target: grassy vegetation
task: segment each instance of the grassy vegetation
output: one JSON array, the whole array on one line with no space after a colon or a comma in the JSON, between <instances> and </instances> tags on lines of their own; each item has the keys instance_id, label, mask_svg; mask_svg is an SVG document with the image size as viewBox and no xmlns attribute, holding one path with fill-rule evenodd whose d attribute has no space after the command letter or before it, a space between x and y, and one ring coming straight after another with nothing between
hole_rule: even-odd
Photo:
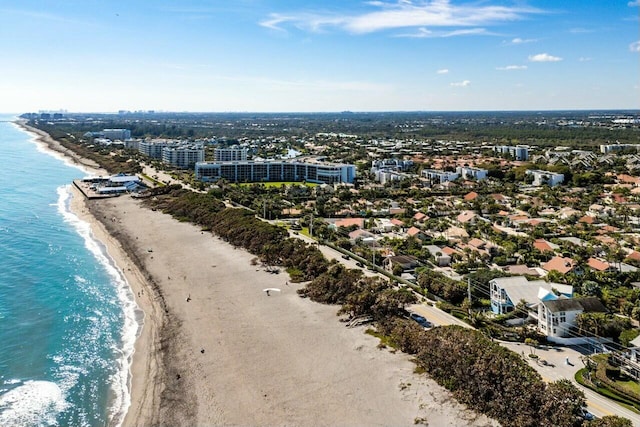
<instances>
[{"instance_id":1,"label":"grassy vegetation","mask_svg":"<svg viewBox=\"0 0 640 427\"><path fill-rule=\"evenodd\" d=\"M574 377L577 382L582 385L604 396L617 402L622 406L634 412L640 413L640 410L637 409L631 401L626 399L613 391L602 384L598 386L589 380L586 375L588 374L589 370L588 368L583 368L576 372Z\"/></svg>"},{"instance_id":2,"label":"grassy vegetation","mask_svg":"<svg viewBox=\"0 0 640 427\"><path fill-rule=\"evenodd\" d=\"M316 183L302 182L262 182L258 183L253 182L249 183L240 183L234 184L241 187L249 187L258 184L263 186L267 188L278 188L283 186L304 185L308 187L315 187L320 185Z\"/></svg>"},{"instance_id":3,"label":"grassy vegetation","mask_svg":"<svg viewBox=\"0 0 640 427\"><path fill-rule=\"evenodd\" d=\"M393 341L390 336L388 336L379 332L374 329L370 328L369 328L364 332L367 334L375 337L379 339L380 341L378 347L382 348L389 347L397 350L397 346Z\"/></svg>"},{"instance_id":4,"label":"grassy vegetation","mask_svg":"<svg viewBox=\"0 0 640 427\"><path fill-rule=\"evenodd\" d=\"M165 184L145 174L141 173L138 175L140 175L145 179L149 181L154 183L157 186L165 186Z\"/></svg>"}]
</instances>

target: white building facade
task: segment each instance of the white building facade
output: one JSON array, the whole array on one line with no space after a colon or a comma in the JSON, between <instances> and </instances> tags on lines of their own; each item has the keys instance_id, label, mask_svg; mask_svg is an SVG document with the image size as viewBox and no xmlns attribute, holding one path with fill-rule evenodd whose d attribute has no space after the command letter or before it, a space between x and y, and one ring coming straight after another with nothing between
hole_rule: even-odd
<instances>
[{"instance_id":1,"label":"white building facade","mask_svg":"<svg viewBox=\"0 0 640 427\"><path fill-rule=\"evenodd\" d=\"M330 184L337 183L353 183L356 175L355 165L291 161L240 161L236 162L198 162L195 166L195 174L197 179L207 182L211 182L223 178L232 182L266 182L270 181L281 182L294 182L305 181Z\"/></svg>"}]
</instances>

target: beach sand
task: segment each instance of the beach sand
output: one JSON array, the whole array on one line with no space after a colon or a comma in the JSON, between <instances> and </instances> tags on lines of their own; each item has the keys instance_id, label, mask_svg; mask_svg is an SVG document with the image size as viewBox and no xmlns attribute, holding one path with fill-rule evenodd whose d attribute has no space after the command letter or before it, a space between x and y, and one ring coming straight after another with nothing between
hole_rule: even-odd
<instances>
[{"instance_id":1,"label":"beach sand","mask_svg":"<svg viewBox=\"0 0 640 427\"><path fill-rule=\"evenodd\" d=\"M124 426L202 426L225 425L250 426L389 426L414 425L417 420L431 426L486 426L498 424L457 404L450 393L425 376L413 373L415 366L407 355L378 348L378 339L364 333L365 327L348 328L335 316L339 307L322 305L299 297L296 292L301 285L291 283L286 273L273 274L251 263L253 256L228 244L193 225L180 222L165 214L142 207L140 201L127 196L98 200L87 200L74 188L72 210L91 225L94 235L105 244L110 255L122 270L145 314L143 331L138 339L131 369L131 404ZM264 288L281 289L266 294Z\"/></svg>"},{"instance_id":2,"label":"beach sand","mask_svg":"<svg viewBox=\"0 0 640 427\"><path fill-rule=\"evenodd\" d=\"M431 426L492 425L491 421L457 404L447 391L428 378L413 373L414 366L407 355L377 348L378 339L364 333L364 327L349 329L336 317L337 307L318 304L298 296L296 291L301 285L289 283L287 273L273 274L251 263L253 256L188 223L182 223L163 213L142 208L139 201L123 195L117 198L86 201L79 211L92 212L92 224L116 261L123 269L134 290L145 313L145 330L138 342L132 368L133 386L132 404L124 425L161 425L184 426L233 425L272 426L277 425L310 426L413 425L416 419L424 419ZM264 288L279 288L266 295Z\"/></svg>"}]
</instances>

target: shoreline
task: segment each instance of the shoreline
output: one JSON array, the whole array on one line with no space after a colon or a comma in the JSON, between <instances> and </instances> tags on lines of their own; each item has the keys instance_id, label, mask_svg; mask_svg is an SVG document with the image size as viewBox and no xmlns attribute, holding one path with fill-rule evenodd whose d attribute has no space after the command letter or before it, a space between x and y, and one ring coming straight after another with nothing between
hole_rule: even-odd
<instances>
[{"instance_id":1,"label":"shoreline","mask_svg":"<svg viewBox=\"0 0 640 427\"><path fill-rule=\"evenodd\" d=\"M127 196L89 201L73 186L72 211L90 225L96 239L102 242L124 276L145 316L141 335L137 338L129 373L131 404L122 425L414 425L417 421L440 426L488 426L496 423L456 402L450 393L423 374L416 374L410 356L378 348L379 339L364 333L365 327L348 329L336 317L337 307L322 305L299 297L295 291L302 285L290 283L286 274L275 275L251 264L253 256L188 223L182 223L165 214L144 208L139 201ZM261 291L265 286L282 289L268 297ZM40 141L64 156L67 149L56 150L45 141Z\"/></svg>"},{"instance_id":2,"label":"shoreline","mask_svg":"<svg viewBox=\"0 0 640 427\"><path fill-rule=\"evenodd\" d=\"M137 420L151 419L151 416L145 414L150 411L149 406L160 393L153 392L149 393L138 380L141 377L154 376L157 369L157 362L152 356L149 349L154 335L161 327L146 313L158 311L152 302L147 298L140 298L147 285L145 277L138 267L129 257L119 244L107 231L101 222L91 213L88 205L89 201L75 185L71 184L69 208L70 212L89 225L93 237L102 244L118 270L125 280L135 298L136 310L142 313L142 319L135 319L138 323L133 351L127 361L127 370L128 404L122 417L122 422L115 425L141 425ZM106 171L90 160L81 157L72 151L64 147L57 141L45 132L27 125L22 120L15 120L14 124L32 136L35 143L42 149L66 162L71 162L73 167L77 167L89 174L97 175L107 175ZM114 419L110 418L110 425L114 425ZM112 408L106 408L108 412ZM130 418L135 421L129 422Z\"/></svg>"}]
</instances>

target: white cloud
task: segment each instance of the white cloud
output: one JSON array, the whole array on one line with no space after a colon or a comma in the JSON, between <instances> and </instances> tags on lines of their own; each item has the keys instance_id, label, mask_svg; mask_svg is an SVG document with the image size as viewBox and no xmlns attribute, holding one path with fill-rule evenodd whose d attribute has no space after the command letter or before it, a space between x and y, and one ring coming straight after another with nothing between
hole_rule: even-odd
<instances>
[{"instance_id":1,"label":"white cloud","mask_svg":"<svg viewBox=\"0 0 640 427\"><path fill-rule=\"evenodd\" d=\"M437 69L437 74L445 74L449 73L449 70L447 69L439 69L438 71Z\"/></svg>"},{"instance_id":2,"label":"white cloud","mask_svg":"<svg viewBox=\"0 0 640 427\"><path fill-rule=\"evenodd\" d=\"M575 34L583 34L595 32L593 31L595 30L578 27L577 28L573 28L569 30L570 33Z\"/></svg>"},{"instance_id":3,"label":"white cloud","mask_svg":"<svg viewBox=\"0 0 640 427\"><path fill-rule=\"evenodd\" d=\"M629 45L629 47L630 51L635 52L640 52L640 40L635 42L634 42Z\"/></svg>"},{"instance_id":4,"label":"white cloud","mask_svg":"<svg viewBox=\"0 0 640 427\"><path fill-rule=\"evenodd\" d=\"M640 0L636 0L634 1L630 1L627 3L629 7L635 7L640 6Z\"/></svg>"},{"instance_id":5,"label":"white cloud","mask_svg":"<svg viewBox=\"0 0 640 427\"><path fill-rule=\"evenodd\" d=\"M555 62L562 61L562 57L553 56L546 53L539 53L541 54L531 55L528 57L529 61L534 62Z\"/></svg>"},{"instance_id":6,"label":"white cloud","mask_svg":"<svg viewBox=\"0 0 640 427\"><path fill-rule=\"evenodd\" d=\"M453 82L449 85L456 87L465 87L469 86L471 82L469 80L465 80L461 82Z\"/></svg>"},{"instance_id":7,"label":"white cloud","mask_svg":"<svg viewBox=\"0 0 640 427\"><path fill-rule=\"evenodd\" d=\"M419 28L417 32L412 33L400 34L396 37L421 38L443 38L459 36L476 35L499 35L495 33L489 32L484 28L480 28L464 29L448 31L438 31L434 32L425 28Z\"/></svg>"},{"instance_id":8,"label":"white cloud","mask_svg":"<svg viewBox=\"0 0 640 427\"><path fill-rule=\"evenodd\" d=\"M534 39L530 39L514 38L508 43L511 44L515 45L522 44L535 42L538 40Z\"/></svg>"},{"instance_id":9,"label":"white cloud","mask_svg":"<svg viewBox=\"0 0 640 427\"><path fill-rule=\"evenodd\" d=\"M592 60L592 58L590 57L580 57L579 60L581 62L587 62Z\"/></svg>"},{"instance_id":10,"label":"white cloud","mask_svg":"<svg viewBox=\"0 0 640 427\"><path fill-rule=\"evenodd\" d=\"M273 13L259 24L265 27L282 30L286 23L290 26L308 31L321 31L327 28L337 28L355 34L362 34L394 29L428 27L475 27L497 23L514 21L524 19L527 15L543 13L540 9L526 6L508 6L469 4L451 4L450 0L427 0L415 3L405 0L396 1L370 1L365 5L376 9L373 11L349 14L335 12L313 13L291 13L285 14ZM482 33L483 29L472 29L472 34ZM471 33L458 33L451 31L449 36Z\"/></svg>"},{"instance_id":11,"label":"white cloud","mask_svg":"<svg viewBox=\"0 0 640 427\"><path fill-rule=\"evenodd\" d=\"M496 69L498 70L505 71L520 70L524 70L528 68L526 65L507 65L509 66L501 67L497 67Z\"/></svg>"}]
</instances>

